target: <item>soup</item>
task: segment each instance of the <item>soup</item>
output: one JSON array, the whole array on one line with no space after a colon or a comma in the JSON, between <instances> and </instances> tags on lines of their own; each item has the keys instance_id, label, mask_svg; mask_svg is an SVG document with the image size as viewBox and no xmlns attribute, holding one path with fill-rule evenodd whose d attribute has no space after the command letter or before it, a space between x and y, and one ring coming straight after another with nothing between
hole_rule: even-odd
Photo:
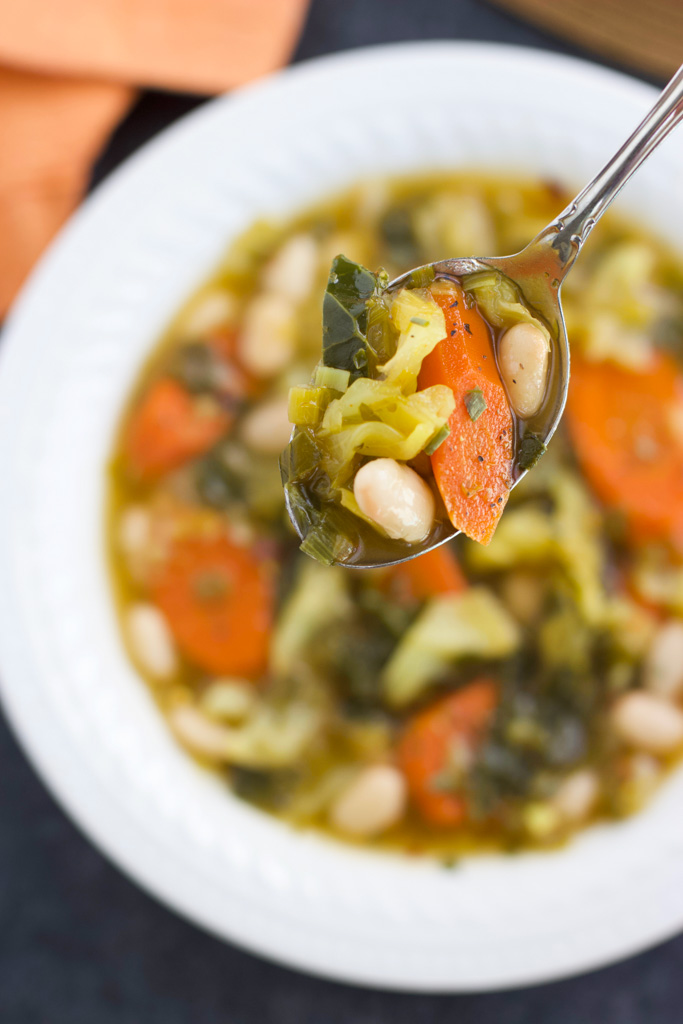
<instances>
[{"instance_id":1,"label":"soup","mask_svg":"<svg viewBox=\"0 0 683 1024\"><path fill-rule=\"evenodd\" d=\"M440 855L447 864L463 852L553 846L595 819L624 816L643 806L683 747L683 388L678 362L683 347L683 262L654 238L614 217L601 223L563 293L573 364L567 418L538 466L514 490L491 543L486 548L463 537L403 565L367 572L319 565L304 555L286 514L278 459L289 438L288 391L308 378L319 357L322 302L331 261L338 253L394 276L411 267L455 254L516 252L568 199L554 183L454 174L365 183L288 221L256 224L234 243L213 278L181 309L141 374L122 418L111 466L107 532L113 583L127 650L179 742L240 797L299 826L323 829L349 841Z\"/></svg>"}]
</instances>

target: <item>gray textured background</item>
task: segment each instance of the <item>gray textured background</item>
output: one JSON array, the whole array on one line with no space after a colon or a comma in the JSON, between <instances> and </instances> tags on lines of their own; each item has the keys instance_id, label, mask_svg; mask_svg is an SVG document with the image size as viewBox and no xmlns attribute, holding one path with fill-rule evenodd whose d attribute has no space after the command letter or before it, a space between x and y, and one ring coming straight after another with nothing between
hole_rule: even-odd
<instances>
[{"instance_id":1,"label":"gray textured background","mask_svg":"<svg viewBox=\"0 0 683 1024\"><path fill-rule=\"evenodd\" d=\"M620 965L575 980L508 993L474 996L407 996L361 990L309 978L269 964L210 938L158 905L132 885L89 844L59 810L27 764L4 723L0 724L0 1024L277 1024L577 1024L679 1024L683 1019L683 937ZM296 56L297 60L361 45L412 39L451 38L510 42L566 52L577 52L474 0L342 0L314 0ZM149 137L200 102L191 97L148 92L120 128L96 168L97 181Z\"/></svg>"}]
</instances>

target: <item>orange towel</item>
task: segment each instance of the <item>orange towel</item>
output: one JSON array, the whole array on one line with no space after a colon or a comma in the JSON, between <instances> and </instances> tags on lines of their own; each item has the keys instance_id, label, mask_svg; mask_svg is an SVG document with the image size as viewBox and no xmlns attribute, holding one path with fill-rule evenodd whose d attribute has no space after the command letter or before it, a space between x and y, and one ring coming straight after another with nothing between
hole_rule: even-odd
<instances>
[{"instance_id":1,"label":"orange towel","mask_svg":"<svg viewBox=\"0 0 683 1024\"><path fill-rule=\"evenodd\" d=\"M4 0L0 5L0 316L4 312L37 256L78 202L87 183L91 163L135 95L135 86L154 86L203 93L220 92L279 67L291 55L302 22L308 0Z\"/></svg>"}]
</instances>

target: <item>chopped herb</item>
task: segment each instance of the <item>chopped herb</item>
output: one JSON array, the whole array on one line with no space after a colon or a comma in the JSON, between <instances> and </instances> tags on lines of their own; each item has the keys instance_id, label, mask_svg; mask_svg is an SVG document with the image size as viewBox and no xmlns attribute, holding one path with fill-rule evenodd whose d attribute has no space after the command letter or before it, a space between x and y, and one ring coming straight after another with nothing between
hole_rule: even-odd
<instances>
[{"instance_id":1,"label":"chopped herb","mask_svg":"<svg viewBox=\"0 0 683 1024\"><path fill-rule=\"evenodd\" d=\"M422 317L411 317L410 322L419 326L425 327L429 325L429 321Z\"/></svg>"},{"instance_id":2,"label":"chopped herb","mask_svg":"<svg viewBox=\"0 0 683 1024\"><path fill-rule=\"evenodd\" d=\"M477 387L465 393L464 399L467 410L471 420L475 423L487 407L487 404L483 394L481 388Z\"/></svg>"},{"instance_id":3,"label":"chopped herb","mask_svg":"<svg viewBox=\"0 0 683 1024\"><path fill-rule=\"evenodd\" d=\"M546 450L546 446L536 434L532 433L528 433L521 440L517 457L517 465L522 470L527 470L533 468Z\"/></svg>"},{"instance_id":4,"label":"chopped herb","mask_svg":"<svg viewBox=\"0 0 683 1024\"><path fill-rule=\"evenodd\" d=\"M446 424L435 434L431 441L427 444L423 450L428 455L432 455L448 437L450 433L450 427Z\"/></svg>"}]
</instances>

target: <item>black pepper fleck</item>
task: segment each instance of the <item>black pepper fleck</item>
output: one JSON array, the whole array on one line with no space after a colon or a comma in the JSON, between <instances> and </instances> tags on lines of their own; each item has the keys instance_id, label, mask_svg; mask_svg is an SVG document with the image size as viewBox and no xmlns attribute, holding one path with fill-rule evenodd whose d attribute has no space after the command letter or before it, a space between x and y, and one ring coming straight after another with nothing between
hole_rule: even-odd
<instances>
[{"instance_id":1,"label":"black pepper fleck","mask_svg":"<svg viewBox=\"0 0 683 1024\"><path fill-rule=\"evenodd\" d=\"M472 333L470 326L468 323L464 323L464 327L467 332L467 333L471 335Z\"/></svg>"},{"instance_id":2,"label":"black pepper fleck","mask_svg":"<svg viewBox=\"0 0 683 1024\"><path fill-rule=\"evenodd\" d=\"M450 331L450 336L452 337L456 334L456 330L454 329Z\"/></svg>"},{"instance_id":3,"label":"black pepper fleck","mask_svg":"<svg viewBox=\"0 0 683 1024\"><path fill-rule=\"evenodd\" d=\"M477 457L479 462L482 463L484 462L484 458L482 455L478 455Z\"/></svg>"}]
</instances>

